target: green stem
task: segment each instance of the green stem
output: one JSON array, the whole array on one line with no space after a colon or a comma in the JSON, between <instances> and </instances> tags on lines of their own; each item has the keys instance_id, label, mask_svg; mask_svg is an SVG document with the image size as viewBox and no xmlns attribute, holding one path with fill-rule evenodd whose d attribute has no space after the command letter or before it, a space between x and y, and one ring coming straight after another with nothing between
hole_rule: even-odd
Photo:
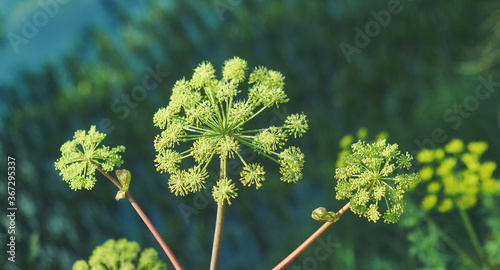
<instances>
[{"instance_id":1,"label":"green stem","mask_svg":"<svg viewBox=\"0 0 500 270\"><path fill-rule=\"evenodd\" d=\"M338 221L343 214L350 208L350 200L336 213L335 212L334 221L328 221L322 226L314 233L302 244L294 251L275 267L274 266L273 270L278 270L282 269L288 265L292 261L301 253L313 242L332 224ZM368 192L374 183L374 180L364 189Z\"/></svg>"},{"instance_id":2,"label":"green stem","mask_svg":"<svg viewBox=\"0 0 500 270\"><path fill-rule=\"evenodd\" d=\"M190 125L188 126L183 126L183 129L189 131L198 133L202 134L213 131L210 129L205 128L197 126ZM192 135L195 136L200 136L198 135ZM187 137L190 135L186 136Z\"/></svg>"},{"instance_id":3,"label":"green stem","mask_svg":"<svg viewBox=\"0 0 500 270\"><path fill-rule=\"evenodd\" d=\"M223 227L225 211L226 203L222 202L221 204L218 204L217 211L216 224L214 233L214 237L210 267L210 270L214 270L218 269L220 251L222 236ZM226 178L227 158L221 158L220 179Z\"/></svg>"},{"instance_id":4,"label":"green stem","mask_svg":"<svg viewBox=\"0 0 500 270\"><path fill-rule=\"evenodd\" d=\"M180 264L177 259L155 227L128 191L125 194L126 197L146 225L160 245L170 260L176 270L184 270ZM116 186L120 189L122 189L122 185L115 179L112 176L105 172L99 167L96 168Z\"/></svg>"},{"instance_id":5,"label":"green stem","mask_svg":"<svg viewBox=\"0 0 500 270\"><path fill-rule=\"evenodd\" d=\"M456 242L449 236L433 221L431 217L430 217L425 213L424 217L427 222L436 228L442 238L447 245L456 253L471 267L476 270L480 270L480 269L472 259L468 256L466 252L464 252Z\"/></svg>"},{"instance_id":6,"label":"green stem","mask_svg":"<svg viewBox=\"0 0 500 270\"><path fill-rule=\"evenodd\" d=\"M290 263L301 253L312 243L324 232L325 232L328 227L334 223L335 222L325 222L321 227L306 240L295 250L276 266L272 269L274 270L278 270L282 269L288 265ZM335 214L335 215L338 219L339 218L349 209L350 205L350 201Z\"/></svg>"},{"instance_id":7,"label":"green stem","mask_svg":"<svg viewBox=\"0 0 500 270\"><path fill-rule=\"evenodd\" d=\"M254 114L244 121L241 122L237 125L233 127L230 128L233 130L234 130L241 126L242 125L246 123L252 119L263 111L267 108L268 108L267 106L263 106L260 110L254 113Z\"/></svg>"},{"instance_id":8,"label":"green stem","mask_svg":"<svg viewBox=\"0 0 500 270\"><path fill-rule=\"evenodd\" d=\"M216 225L214 235L214 239L212 251L212 255L210 267L210 270L214 270L218 269L220 251L222 236L223 227L225 210L226 203L221 203L223 204L218 204L217 213Z\"/></svg>"},{"instance_id":9,"label":"green stem","mask_svg":"<svg viewBox=\"0 0 500 270\"><path fill-rule=\"evenodd\" d=\"M278 160L277 160L266 153L266 152L275 154L275 155L279 156L280 155L273 151L268 151L262 147L256 144L249 142L243 138L239 136L237 136L235 137L239 140L238 141L252 149L257 150L257 148L263 151L258 154L260 154L268 158L277 163L279 163Z\"/></svg>"},{"instance_id":10,"label":"green stem","mask_svg":"<svg viewBox=\"0 0 500 270\"><path fill-rule=\"evenodd\" d=\"M476 233L473 227L469 217L466 211L466 210L459 208L460 215L470 239L479 258L482 262L487 264L487 261L486 261L482 251L482 248Z\"/></svg>"}]
</instances>

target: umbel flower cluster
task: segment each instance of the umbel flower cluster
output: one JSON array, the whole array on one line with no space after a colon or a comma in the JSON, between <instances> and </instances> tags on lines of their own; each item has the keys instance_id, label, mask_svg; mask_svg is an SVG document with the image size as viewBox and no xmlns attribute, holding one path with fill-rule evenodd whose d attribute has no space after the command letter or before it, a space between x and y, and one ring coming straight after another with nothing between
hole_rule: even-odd
<instances>
[{"instance_id":1,"label":"umbel flower cluster","mask_svg":"<svg viewBox=\"0 0 500 270\"><path fill-rule=\"evenodd\" d=\"M158 253L152 248L144 249L142 252L139 244L135 242L130 242L125 239L116 240L111 239L106 241L103 245L96 247L93 252L88 261L83 260L79 260L75 262L72 269L77 270L104 269L126 269L149 270L166 270L167 266L158 257Z\"/></svg>"},{"instance_id":2,"label":"umbel flower cluster","mask_svg":"<svg viewBox=\"0 0 500 270\"><path fill-rule=\"evenodd\" d=\"M83 188L91 190L96 182L95 173L98 166L105 172L112 171L115 166L120 166L123 162L119 153L125 150L124 146L115 147L111 149L107 146L97 147L107 135L96 131L96 126L91 126L90 131L79 130L75 132L73 140L65 142L60 149L62 155L55 163L56 170L59 170L63 180L68 183L73 190L79 190Z\"/></svg>"},{"instance_id":3,"label":"umbel flower cluster","mask_svg":"<svg viewBox=\"0 0 500 270\"><path fill-rule=\"evenodd\" d=\"M416 157L419 162L425 165L419 172L423 182L426 182L427 195L422 202L422 208L427 211L434 209L442 213L450 211L456 206L462 210L466 210L475 207L480 195L500 195L500 181L494 179L493 174L496 168L497 164L492 161L480 162L482 154L489 148L487 142L470 142L467 146L467 152L463 140L457 139L453 139L443 148L437 148L433 150L428 149L424 149L418 153Z\"/></svg>"},{"instance_id":4,"label":"umbel flower cluster","mask_svg":"<svg viewBox=\"0 0 500 270\"><path fill-rule=\"evenodd\" d=\"M154 117L154 125L163 130L155 139L154 144L157 154L156 161L157 171L170 173L169 188L174 194L182 196L203 189L208 178L207 167L214 157L218 156L222 164L228 159L239 159L243 165L239 181L245 186L260 187L265 179L265 171L261 164L245 160L240 152L242 146L252 148L258 153L280 164L281 181L294 183L302 177L301 169L304 163L304 156L300 149L292 146L284 149L285 144L290 136L299 137L309 128L305 114L294 114L287 117L283 125L257 129L245 130L244 125L267 109L287 102L288 98L284 91L284 77L278 72L262 67L255 68L248 77L248 93L246 99L239 99L239 86L246 80L247 62L237 57L224 63L221 80L216 79L214 67L208 62L201 63L195 70L190 80L182 79L175 83L168 106L158 110ZM220 204L237 196L235 183L224 175L213 188L212 193L215 201ZM195 160L196 165L186 170L180 168L181 161L189 157ZM189 148L183 151L178 151L180 143L189 143Z\"/></svg>"},{"instance_id":5,"label":"umbel flower cluster","mask_svg":"<svg viewBox=\"0 0 500 270\"><path fill-rule=\"evenodd\" d=\"M385 139L383 139L371 144L361 141L351 145L352 153L343 156L343 161L344 167L337 168L335 178L337 179L336 194L336 199L340 200L345 199L350 199L350 207L351 211L360 216L364 216L370 221L376 222L380 218L379 203L383 198L386 210L383 216L385 222L390 223L396 223L404 210L405 203L403 199L403 194L415 186L420 180L419 175L415 173L411 174L394 174L398 169L410 169L412 157L409 153L403 154L398 150L398 144L387 144Z\"/></svg>"}]
</instances>

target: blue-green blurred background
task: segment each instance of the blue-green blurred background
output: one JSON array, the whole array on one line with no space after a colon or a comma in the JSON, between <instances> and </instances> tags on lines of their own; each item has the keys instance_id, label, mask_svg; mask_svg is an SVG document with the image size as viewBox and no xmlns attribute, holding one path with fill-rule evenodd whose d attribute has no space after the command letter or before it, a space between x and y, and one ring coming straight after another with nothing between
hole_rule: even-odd
<instances>
[{"instance_id":1,"label":"blue-green blurred background","mask_svg":"<svg viewBox=\"0 0 500 270\"><path fill-rule=\"evenodd\" d=\"M303 179L294 185L279 182L278 166L264 161L268 175L263 187L257 190L239 186L239 196L226 211L220 269L271 269L321 225L309 216L319 205L335 210L346 203L334 199L334 170L341 137L366 126L371 134L388 131L392 143L397 142L403 150L415 153L422 147L442 147L450 138L459 137L466 141L485 140L491 146L485 158L495 160L500 152L499 129L500 120L498 46L500 7L495 1L429 1L425 0L343 1L254 1L232 0L185 1L67 0L37 1L1 1L0 6L0 149L2 180L6 177L7 155L16 157L17 175L16 264L6 262L7 218L2 214L0 265L2 269L69 269L76 259L88 259L94 247L111 238L127 238L138 242L143 247L155 247L164 261L169 261L127 201L114 201L116 188L101 175L93 191L72 191L54 169L53 163L60 156L59 147L77 131L95 125L108 136L104 142L108 146L125 145L124 166L132 172L131 192L171 247L185 269L208 269L217 204L207 195L176 197L168 191L167 177L155 171L153 140L160 130L152 126L152 117L158 109L167 105L173 84L183 77L190 78L194 68L203 61L210 61L218 71L226 59L238 56L248 61L250 68L261 65L282 72L290 102L256 120L256 125L266 126L284 119L284 114L304 112L308 116L310 129L304 137L289 142L302 148L306 158ZM412 244L407 238L408 231L399 225L372 224L348 212L339 223L334 224L322 237L335 243L332 253L320 262L314 257L318 242L291 264L302 269L417 269L429 267L428 262L410 251ZM140 93L133 90L142 84L149 69L168 73L154 89ZM447 258L445 267L463 264L445 246L434 243L437 253ZM489 76L495 85L487 98L479 99L476 90ZM1 183L0 193L2 209L7 205L5 180ZM180 213L187 206L198 210L187 218ZM410 199L409 205L417 205L421 197L417 191ZM359 31L372 33L364 40Z\"/></svg>"}]
</instances>

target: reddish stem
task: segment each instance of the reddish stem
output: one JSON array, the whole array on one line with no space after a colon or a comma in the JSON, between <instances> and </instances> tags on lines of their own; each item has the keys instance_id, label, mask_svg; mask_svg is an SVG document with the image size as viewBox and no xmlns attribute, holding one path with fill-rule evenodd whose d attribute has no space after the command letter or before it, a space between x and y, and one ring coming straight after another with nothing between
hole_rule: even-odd
<instances>
[{"instance_id":1,"label":"reddish stem","mask_svg":"<svg viewBox=\"0 0 500 270\"><path fill-rule=\"evenodd\" d=\"M153 235L160 245L172 263L176 270L183 270L183 269L179 262L162 237L151 222L128 191L124 194L144 222ZM96 168L116 186L120 189L122 188L121 184L109 174L105 172L99 167Z\"/></svg>"},{"instance_id":2,"label":"reddish stem","mask_svg":"<svg viewBox=\"0 0 500 270\"><path fill-rule=\"evenodd\" d=\"M273 270L278 270L282 269L288 265L290 263L301 253L313 242L331 225L335 222L325 222L322 226L305 241L295 250L289 255L281 262L275 267L274 266ZM335 215L336 217L340 217L342 215L348 210L350 206L350 202L348 202L345 206L340 209Z\"/></svg>"}]
</instances>

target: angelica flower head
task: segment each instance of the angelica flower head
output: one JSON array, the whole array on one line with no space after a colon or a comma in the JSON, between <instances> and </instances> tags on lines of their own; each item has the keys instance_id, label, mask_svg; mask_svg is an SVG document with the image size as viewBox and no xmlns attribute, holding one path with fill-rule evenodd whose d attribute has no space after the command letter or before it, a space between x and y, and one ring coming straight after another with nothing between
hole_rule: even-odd
<instances>
[{"instance_id":1,"label":"angelica flower head","mask_svg":"<svg viewBox=\"0 0 500 270\"><path fill-rule=\"evenodd\" d=\"M336 169L335 179L337 179L336 192L336 200L349 199L351 211L360 216L364 216L370 221L376 222L381 216L379 209L381 205L387 209L383 216L385 222L390 223L394 223L398 221L401 214L403 213L405 204L403 197L404 193L409 190L420 181L419 175L415 173L411 174L397 173L398 170L408 170L411 166L412 156L407 153L403 154L399 151L397 144L387 144L385 139L381 139L376 142L371 144L360 141L351 145L352 153L343 156L343 162L344 166Z\"/></svg>"},{"instance_id":2,"label":"angelica flower head","mask_svg":"<svg viewBox=\"0 0 500 270\"><path fill-rule=\"evenodd\" d=\"M248 147L281 165L281 180L287 182L295 182L303 176L301 172L304 162L304 156L298 147L284 147L290 136L301 137L308 129L308 122L305 114L294 114L287 117L283 125L249 130L244 129L245 124L260 114L266 109L285 103L289 100L284 91L284 78L281 73L262 67L255 68L248 76L249 89L246 98L241 98L242 92L239 88L247 77L247 62L237 57L225 62L222 71L222 79L218 80L211 62L203 62L195 69L191 79L181 79L175 83L168 106L158 110L153 119L155 125L163 131L155 137L154 145L157 152L156 163L157 171L170 173L169 185L171 192L181 196L204 189L208 175L206 168L216 156L222 161L228 159L239 159L243 165L239 181L245 186L260 187L265 179L265 172L262 165L245 160L240 153L242 147ZM221 179L214 185L212 193L216 202L221 203L237 196L235 183L222 174ZM180 167L182 160L191 157L197 163L193 169L184 170ZM178 149L186 144L190 146L182 150Z\"/></svg>"},{"instance_id":3,"label":"angelica flower head","mask_svg":"<svg viewBox=\"0 0 500 270\"><path fill-rule=\"evenodd\" d=\"M106 135L96 131L96 126L91 126L89 131L80 130L76 131L73 140L67 142L63 144L60 150L62 155L55 163L56 170L59 170L63 180L69 183L71 189L76 190L84 188L89 190L92 189L96 181L95 174L96 169L100 167L103 171L108 172L112 170L116 166L120 166L123 162L119 153L125 150L124 146L115 147L111 149L107 146L102 146L97 148Z\"/></svg>"},{"instance_id":4,"label":"angelica flower head","mask_svg":"<svg viewBox=\"0 0 500 270\"><path fill-rule=\"evenodd\" d=\"M137 242L129 241L124 239L115 240L111 239L106 241L103 245L96 247L93 251L88 261L83 260L79 260L75 262L72 269L77 270L102 269L146 269L167 270L167 265L158 258L158 253L152 248L148 248L141 251L141 247Z\"/></svg>"}]
</instances>

